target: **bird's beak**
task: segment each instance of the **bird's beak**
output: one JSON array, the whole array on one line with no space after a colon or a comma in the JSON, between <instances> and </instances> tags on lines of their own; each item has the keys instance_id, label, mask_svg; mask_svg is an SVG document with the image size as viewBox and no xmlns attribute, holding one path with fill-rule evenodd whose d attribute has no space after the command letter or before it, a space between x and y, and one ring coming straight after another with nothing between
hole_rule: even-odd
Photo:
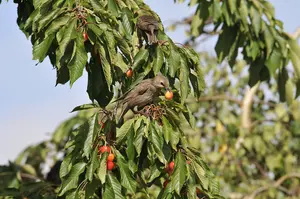
<instances>
[{"instance_id":1,"label":"bird's beak","mask_svg":"<svg viewBox=\"0 0 300 199\"><path fill-rule=\"evenodd\" d=\"M167 86L166 91L171 91L171 89L172 88L168 87Z\"/></svg>"}]
</instances>

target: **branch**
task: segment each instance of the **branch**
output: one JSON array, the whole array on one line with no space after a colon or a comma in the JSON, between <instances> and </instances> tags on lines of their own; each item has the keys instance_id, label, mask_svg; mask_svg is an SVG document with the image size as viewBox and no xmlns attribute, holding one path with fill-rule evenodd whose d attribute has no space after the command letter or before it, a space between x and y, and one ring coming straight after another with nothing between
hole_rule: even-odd
<instances>
[{"instance_id":1,"label":"branch","mask_svg":"<svg viewBox=\"0 0 300 199\"><path fill-rule=\"evenodd\" d=\"M251 125L251 110L253 99L254 96L259 87L260 83L259 81L255 86L246 91L245 96L243 102L241 118L241 122L242 128L249 129L250 129Z\"/></svg>"},{"instance_id":2,"label":"branch","mask_svg":"<svg viewBox=\"0 0 300 199\"><path fill-rule=\"evenodd\" d=\"M243 102L230 96L224 95L216 95L214 96L206 96L200 97L197 101L192 99L193 100L187 100L186 103L188 103L203 102L208 101L214 101L225 100L233 102L239 104L241 107L243 103Z\"/></svg>"},{"instance_id":3,"label":"branch","mask_svg":"<svg viewBox=\"0 0 300 199\"><path fill-rule=\"evenodd\" d=\"M288 179L293 178L299 178L300 180L300 173L291 173L286 175L285 175L281 177L276 181L272 184L268 186L261 187L255 190L251 195L244 197L244 199L255 199L255 197L261 193L266 191L271 188L275 188L280 190L283 191L283 189L280 185L285 181ZM289 193L285 188L284 191L285 193Z\"/></svg>"}]
</instances>

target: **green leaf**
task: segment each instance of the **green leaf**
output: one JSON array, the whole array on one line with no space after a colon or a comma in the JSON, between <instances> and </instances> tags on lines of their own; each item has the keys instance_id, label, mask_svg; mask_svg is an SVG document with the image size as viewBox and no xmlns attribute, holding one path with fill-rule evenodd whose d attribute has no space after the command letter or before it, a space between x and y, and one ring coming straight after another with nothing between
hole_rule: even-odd
<instances>
[{"instance_id":1,"label":"green leaf","mask_svg":"<svg viewBox=\"0 0 300 199\"><path fill-rule=\"evenodd\" d=\"M94 104L84 104L76 107L70 112L72 112L78 111L91 109L98 108L100 107L98 105L93 103Z\"/></svg>"},{"instance_id":2,"label":"green leaf","mask_svg":"<svg viewBox=\"0 0 300 199\"><path fill-rule=\"evenodd\" d=\"M144 141L143 137L144 131L144 125L141 125L137 130L135 134L136 134L135 138L134 143L133 143L137 152L138 156L140 156L142 149L142 148Z\"/></svg>"},{"instance_id":3,"label":"green leaf","mask_svg":"<svg viewBox=\"0 0 300 199\"><path fill-rule=\"evenodd\" d=\"M58 9L53 9L48 13L41 18L41 20L39 20L38 25L38 32L39 32L43 29L50 23L52 23L50 22L54 20L52 19L56 19L57 16L64 12L61 8L56 8Z\"/></svg>"},{"instance_id":4,"label":"green leaf","mask_svg":"<svg viewBox=\"0 0 300 199\"><path fill-rule=\"evenodd\" d=\"M92 148L93 142L93 138L96 137L96 136L98 132L100 127L99 128L98 121L98 114L94 114L88 121L87 125L84 125L83 124L82 130L85 132L79 132L82 133L86 134L86 138L84 142L83 151L84 156L88 158L90 157L90 155ZM85 131L88 130L88 132ZM87 129L86 127L87 126Z\"/></svg>"},{"instance_id":5,"label":"green leaf","mask_svg":"<svg viewBox=\"0 0 300 199\"><path fill-rule=\"evenodd\" d=\"M131 130L128 136L127 143L126 153L129 160L134 160L134 159L136 155L134 143L135 131L133 130Z\"/></svg>"},{"instance_id":6,"label":"green leaf","mask_svg":"<svg viewBox=\"0 0 300 199\"><path fill-rule=\"evenodd\" d=\"M189 92L189 69L187 65L187 60L183 58L180 62L180 75L179 73L180 86L181 104L183 104L187 97Z\"/></svg>"},{"instance_id":7,"label":"green leaf","mask_svg":"<svg viewBox=\"0 0 300 199\"><path fill-rule=\"evenodd\" d=\"M101 155L100 163L99 167L97 171L97 175L103 185L106 181L107 171L107 159L108 153L105 153Z\"/></svg>"},{"instance_id":8,"label":"green leaf","mask_svg":"<svg viewBox=\"0 0 300 199\"><path fill-rule=\"evenodd\" d=\"M60 167L60 171L59 172L60 178L62 178L69 174L70 170L71 172L72 164L72 160L73 154L71 153L67 155L64 159Z\"/></svg>"},{"instance_id":9,"label":"green leaf","mask_svg":"<svg viewBox=\"0 0 300 199\"><path fill-rule=\"evenodd\" d=\"M237 1L238 0L229 0L227 1L230 9L230 13L233 14L236 12L237 8L236 9Z\"/></svg>"},{"instance_id":10,"label":"green leaf","mask_svg":"<svg viewBox=\"0 0 300 199\"><path fill-rule=\"evenodd\" d=\"M103 46L102 45L99 47L99 51L101 63L104 74L108 88L110 89L110 87L112 84L112 75L111 66L108 61L107 58L107 54Z\"/></svg>"},{"instance_id":11,"label":"green leaf","mask_svg":"<svg viewBox=\"0 0 300 199\"><path fill-rule=\"evenodd\" d=\"M240 0L239 2L240 4L238 10L240 16L242 21L242 25L243 24L246 31L248 30L248 10L247 5L245 1L246 0Z\"/></svg>"},{"instance_id":12,"label":"green leaf","mask_svg":"<svg viewBox=\"0 0 300 199\"><path fill-rule=\"evenodd\" d=\"M217 53L219 63L220 62L222 62L229 53L231 51L235 49L233 49L231 50L233 43L235 42L238 30L237 27L228 27L225 23L222 28L223 30L223 31L220 35L216 45L215 48L216 53Z\"/></svg>"},{"instance_id":13,"label":"green leaf","mask_svg":"<svg viewBox=\"0 0 300 199\"><path fill-rule=\"evenodd\" d=\"M113 14L111 15L118 16L118 7L116 2L114 1L116 0L108 0L108 11L109 11Z\"/></svg>"},{"instance_id":14,"label":"green leaf","mask_svg":"<svg viewBox=\"0 0 300 199\"><path fill-rule=\"evenodd\" d=\"M250 16L252 23L253 28L255 33L258 38L259 36L259 35L261 28L261 18L260 14L253 5L252 7L251 5L250 10Z\"/></svg>"},{"instance_id":15,"label":"green leaf","mask_svg":"<svg viewBox=\"0 0 300 199\"><path fill-rule=\"evenodd\" d=\"M132 36L133 28L133 22L130 20L133 18L132 13L129 9L125 7L125 8L122 9L121 17L122 21L122 24L125 31L125 35L128 40L131 40Z\"/></svg>"},{"instance_id":16,"label":"green leaf","mask_svg":"<svg viewBox=\"0 0 300 199\"><path fill-rule=\"evenodd\" d=\"M300 53L299 55L300 51L300 48L297 42L297 40L291 39L287 41L289 42L288 43L290 47L289 54L289 56L292 62L295 72L296 75L299 80L300 78Z\"/></svg>"},{"instance_id":17,"label":"green leaf","mask_svg":"<svg viewBox=\"0 0 300 199\"><path fill-rule=\"evenodd\" d=\"M271 32L271 27L269 25L265 25L266 27L263 32L264 34L264 38L266 46L266 57L268 58L270 55L273 49L274 44L275 40Z\"/></svg>"},{"instance_id":18,"label":"green leaf","mask_svg":"<svg viewBox=\"0 0 300 199\"><path fill-rule=\"evenodd\" d=\"M166 61L167 66L169 71L169 75L172 77L174 77L177 70L180 68L181 64L181 60L182 60L181 55L176 49L175 50L176 46L175 47L171 45L170 55L169 56Z\"/></svg>"},{"instance_id":19,"label":"green leaf","mask_svg":"<svg viewBox=\"0 0 300 199\"><path fill-rule=\"evenodd\" d=\"M41 42L40 43L38 39L33 46L33 59L35 60L39 60L39 62L42 62L45 58L48 52L49 48L50 47L55 36L52 34L47 37Z\"/></svg>"},{"instance_id":20,"label":"green leaf","mask_svg":"<svg viewBox=\"0 0 300 199\"><path fill-rule=\"evenodd\" d=\"M137 54L136 54L134 58L134 62L132 66L133 71L134 70L138 70L141 67L145 65L145 64L148 60L149 55L149 51L146 49L142 48L142 50L141 48Z\"/></svg>"},{"instance_id":21,"label":"green leaf","mask_svg":"<svg viewBox=\"0 0 300 199\"><path fill-rule=\"evenodd\" d=\"M279 70L277 83L278 85L279 98L281 102L284 102L286 99L286 90L285 92L286 86L285 88L286 83L289 78L288 74L285 67L284 67L280 70Z\"/></svg>"},{"instance_id":22,"label":"green leaf","mask_svg":"<svg viewBox=\"0 0 300 199\"><path fill-rule=\"evenodd\" d=\"M164 62L164 55L162 50L160 46L157 46L155 50L154 60L153 65L153 70L155 75L160 72L160 70Z\"/></svg>"},{"instance_id":23,"label":"green leaf","mask_svg":"<svg viewBox=\"0 0 300 199\"><path fill-rule=\"evenodd\" d=\"M126 188L129 193L134 194L135 194L136 190L136 182L132 175L131 171L130 171L128 162L126 162L123 156L118 152L117 155L117 163L119 167L120 171L121 179L121 185Z\"/></svg>"},{"instance_id":24,"label":"green leaf","mask_svg":"<svg viewBox=\"0 0 300 199\"><path fill-rule=\"evenodd\" d=\"M172 126L169 122L165 116L162 117L163 127L163 131L165 142L168 144L172 136L173 132Z\"/></svg>"},{"instance_id":25,"label":"green leaf","mask_svg":"<svg viewBox=\"0 0 300 199\"><path fill-rule=\"evenodd\" d=\"M283 66L283 60L282 55L280 51L277 47L274 47L272 52L268 59L266 60L265 64L268 68L268 69L273 76L276 74L277 73L275 73L277 69Z\"/></svg>"},{"instance_id":26,"label":"green leaf","mask_svg":"<svg viewBox=\"0 0 300 199\"><path fill-rule=\"evenodd\" d=\"M130 132L131 131L133 130L132 126L134 121L136 120L132 119L129 119L131 120L127 120L121 127L122 128L117 129L116 136L117 139L116 142L119 143L122 141L123 141L123 140Z\"/></svg>"},{"instance_id":27,"label":"green leaf","mask_svg":"<svg viewBox=\"0 0 300 199\"><path fill-rule=\"evenodd\" d=\"M166 161L165 158L162 152L163 144L163 139L161 131L160 132L156 131L159 130L155 128L155 124L153 123L151 123L150 126L150 131L149 140L152 144L154 148L156 154L160 162L164 163L165 165Z\"/></svg>"},{"instance_id":28,"label":"green leaf","mask_svg":"<svg viewBox=\"0 0 300 199\"><path fill-rule=\"evenodd\" d=\"M45 35L46 37L54 33L55 33L62 27L69 23L70 19L71 19L71 15L69 14L68 14L61 16L54 20L53 21L50 25L45 32Z\"/></svg>"},{"instance_id":29,"label":"green leaf","mask_svg":"<svg viewBox=\"0 0 300 199\"><path fill-rule=\"evenodd\" d=\"M77 163L72 167L72 168L69 174L66 178L67 179L62 179L61 189L60 190L58 195L61 196L65 194L68 191L77 187L78 185L79 175L84 172L86 164L87 163L81 162Z\"/></svg>"},{"instance_id":30,"label":"green leaf","mask_svg":"<svg viewBox=\"0 0 300 199\"><path fill-rule=\"evenodd\" d=\"M172 175L172 184L177 194L180 195L180 192L186 180L186 173L187 171L186 164L187 166L185 158L181 152L179 152L181 151L177 152L175 162L175 166L174 171Z\"/></svg>"},{"instance_id":31,"label":"green leaf","mask_svg":"<svg viewBox=\"0 0 300 199\"><path fill-rule=\"evenodd\" d=\"M286 94L286 100L289 106L290 105L293 103L294 99L294 85L291 79L288 79L285 86Z\"/></svg>"},{"instance_id":32,"label":"green leaf","mask_svg":"<svg viewBox=\"0 0 300 199\"><path fill-rule=\"evenodd\" d=\"M93 176L95 171L99 166L100 164L98 158L98 153L97 149L93 149L95 150L93 151L91 160L87 168L86 177L89 181L92 181L93 180Z\"/></svg>"},{"instance_id":33,"label":"green leaf","mask_svg":"<svg viewBox=\"0 0 300 199\"><path fill-rule=\"evenodd\" d=\"M111 198L118 199L124 199L124 197L122 193L121 192L121 185L117 178L112 174L110 172L107 176L108 180L113 191L114 197Z\"/></svg>"},{"instance_id":34,"label":"green leaf","mask_svg":"<svg viewBox=\"0 0 300 199\"><path fill-rule=\"evenodd\" d=\"M57 39L59 47L56 54L57 58L57 61L58 63L64 54L67 46L70 42L72 39L76 38L76 31L77 19L74 19L71 21L65 26L59 30L56 36L57 36ZM81 35L80 35L81 37L83 36Z\"/></svg>"}]
</instances>

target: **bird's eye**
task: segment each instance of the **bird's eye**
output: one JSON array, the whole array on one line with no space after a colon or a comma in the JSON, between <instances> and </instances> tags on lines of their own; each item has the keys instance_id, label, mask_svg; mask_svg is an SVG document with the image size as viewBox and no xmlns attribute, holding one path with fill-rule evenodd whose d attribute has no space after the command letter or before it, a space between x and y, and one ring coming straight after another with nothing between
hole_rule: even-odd
<instances>
[{"instance_id":1,"label":"bird's eye","mask_svg":"<svg viewBox=\"0 0 300 199\"><path fill-rule=\"evenodd\" d=\"M165 83L161 82L161 85L164 86L164 84Z\"/></svg>"}]
</instances>

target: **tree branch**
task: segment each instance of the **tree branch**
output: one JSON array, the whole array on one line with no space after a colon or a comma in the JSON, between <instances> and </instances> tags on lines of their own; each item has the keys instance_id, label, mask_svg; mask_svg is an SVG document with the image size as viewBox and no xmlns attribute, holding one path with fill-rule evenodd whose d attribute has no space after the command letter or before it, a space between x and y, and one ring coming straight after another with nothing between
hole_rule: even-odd
<instances>
[{"instance_id":1,"label":"tree branch","mask_svg":"<svg viewBox=\"0 0 300 199\"><path fill-rule=\"evenodd\" d=\"M251 126L251 110L253 99L254 96L259 87L260 83L259 81L258 83L247 91L246 90L245 96L243 100L242 112L241 117L241 122L242 128L248 129L249 130Z\"/></svg>"},{"instance_id":2,"label":"tree branch","mask_svg":"<svg viewBox=\"0 0 300 199\"><path fill-rule=\"evenodd\" d=\"M292 173L285 175L281 177L276 181L272 184L268 186L261 187L257 189L251 194L243 198L246 199L255 199L255 197L261 193L266 191L271 188L275 188L280 190L286 193L291 193L284 188L280 186L283 182L291 178L299 178L300 180L300 173Z\"/></svg>"}]
</instances>

